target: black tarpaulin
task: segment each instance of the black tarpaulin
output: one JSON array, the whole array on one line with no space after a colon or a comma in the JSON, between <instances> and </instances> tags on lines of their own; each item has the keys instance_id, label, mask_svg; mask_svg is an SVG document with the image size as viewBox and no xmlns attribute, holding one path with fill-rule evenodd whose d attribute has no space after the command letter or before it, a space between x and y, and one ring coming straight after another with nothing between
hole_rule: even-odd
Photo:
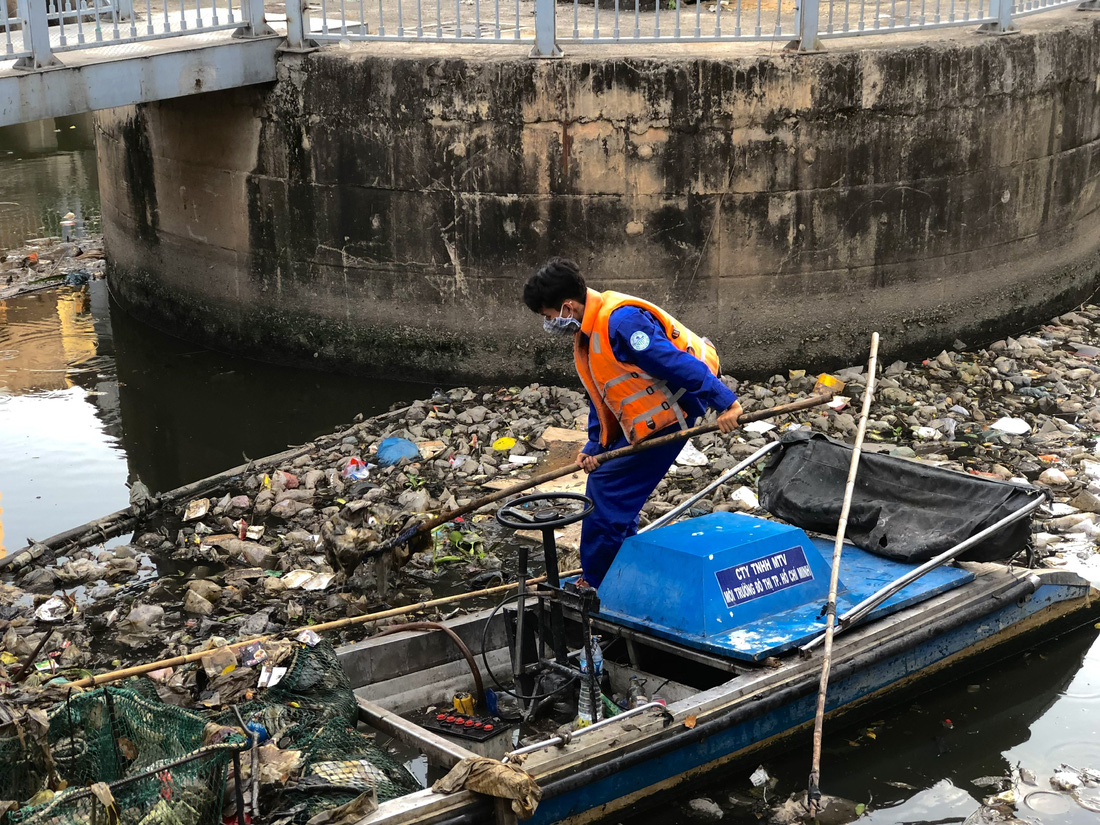
<instances>
[{"instance_id":1,"label":"black tarpaulin","mask_svg":"<svg viewBox=\"0 0 1100 825\"><path fill-rule=\"evenodd\" d=\"M1044 493L1034 487L987 479L875 453L862 452L846 529L846 539L866 551L900 561L919 563L936 556L1015 511ZM803 529L836 535L853 448L816 432L798 431L785 435L759 479L759 501L773 515ZM996 561L1009 559L1025 547L1030 535L1030 519L1022 518L964 552L959 558L972 561Z\"/></svg>"}]
</instances>

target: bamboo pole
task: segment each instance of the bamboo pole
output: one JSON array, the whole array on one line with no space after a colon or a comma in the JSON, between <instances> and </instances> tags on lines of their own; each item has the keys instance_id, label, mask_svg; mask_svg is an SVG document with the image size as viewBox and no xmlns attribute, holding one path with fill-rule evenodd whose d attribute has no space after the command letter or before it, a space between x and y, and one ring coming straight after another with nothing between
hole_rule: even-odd
<instances>
[{"instance_id":1,"label":"bamboo pole","mask_svg":"<svg viewBox=\"0 0 1100 825\"><path fill-rule=\"evenodd\" d=\"M515 583L508 583L468 593L458 594L367 614L314 625L295 628L281 633L251 638L229 644L220 649L236 649L258 642L270 641L295 635L306 629L321 633L402 615L480 597L492 596L514 591ZM65 686L87 688L136 676L167 667L175 667L198 661L213 651L209 649L159 660L81 679ZM538 584L546 581L546 575L528 580L528 584ZM580 569L563 572L563 576L579 575Z\"/></svg>"},{"instance_id":2,"label":"bamboo pole","mask_svg":"<svg viewBox=\"0 0 1100 825\"><path fill-rule=\"evenodd\" d=\"M549 482L577 471L578 465L571 464L562 468L544 473L512 486L485 496L414 526L364 553L363 558L381 555L458 517L520 492ZM600 454L596 458L598 465L623 457L716 431L719 425L710 423ZM740 415L739 424L747 423L796 412L823 404L832 398L832 393L812 395L794 402Z\"/></svg>"},{"instance_id":3,"label":"bamboo pole","mask_svg":"<svg viewBox=\"0 0 1100 825\"><path fill-rule=\"evenodd\" d=\"M809 777L808 802L810 817L816 817L820 812L820 764L826 696L830 669L840 563L843 544L869 412L875 386L879 335L875 331L871 339L867 384L864 394L862 408L851 460L834 546L826 615L825 641L814 724L812 765Z\"/></svg>"}]
</instances>

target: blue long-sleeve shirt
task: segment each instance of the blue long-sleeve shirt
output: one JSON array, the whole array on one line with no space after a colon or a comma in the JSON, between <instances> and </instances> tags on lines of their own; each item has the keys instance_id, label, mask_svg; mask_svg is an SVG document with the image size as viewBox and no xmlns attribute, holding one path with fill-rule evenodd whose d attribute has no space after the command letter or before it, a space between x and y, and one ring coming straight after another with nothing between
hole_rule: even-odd
<instances>
[{"instance_id":1,"label":"blue long-sleeve shirt","mask_svg":"<svg viewBox=\"0 0 1100 825\"><path fill-rule=\"evenodd\" d=\"M712 374L704 362L676 347L665 334L663 326L647 311L637 307L627 306L614 310L609 319L609 336L614 357L622 363L636 366L654 378L667 381L670 391L686 390L678 401L688 419L701 417L709 407L723 412L737 400L736 394ZM582 452L596 456L605 450L600 442L600 422L594 403L590 400L588 427L588 442Z\"/></svg>"}]
</instances>

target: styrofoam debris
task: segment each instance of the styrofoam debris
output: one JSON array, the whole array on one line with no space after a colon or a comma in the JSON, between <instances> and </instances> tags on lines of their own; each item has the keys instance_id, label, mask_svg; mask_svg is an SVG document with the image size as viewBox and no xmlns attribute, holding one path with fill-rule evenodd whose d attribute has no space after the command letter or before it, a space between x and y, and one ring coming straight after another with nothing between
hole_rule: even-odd
<instances>
[{"instance_id":1,"label":"styrofoam debris","mask_svg":"<svg viewBox=\"0 0 1100 825\"><path fill-rule=\"evenodd\" d=\"M1031 432L1031 428L1029 424L1022 419L1010 417L1003 417L991 424L992 428L1009 434L1020 435L1026 434Z\"/></svg>"}]
</instances>

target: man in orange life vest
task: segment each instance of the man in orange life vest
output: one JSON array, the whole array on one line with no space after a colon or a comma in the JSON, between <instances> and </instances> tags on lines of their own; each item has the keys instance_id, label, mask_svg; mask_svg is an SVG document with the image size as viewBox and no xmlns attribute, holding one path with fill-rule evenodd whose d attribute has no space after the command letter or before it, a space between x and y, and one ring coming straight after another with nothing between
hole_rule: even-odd
<instances>
[{"instance_id":1,"label":"man in orange life vest","mask_svg":"<svg viewBox=\"0 0 1100 825\"><path fill-rule=\"evenodd\" d=\"M641 299L611 291L600 293L588 288L575 262L555 256L526 282L522 299L531 310L542 315L546 332L573 337L575 366L589 394L588 441L577 457L577 464L589 475L586 492L596 507L582 525L580 552L584 583L598 588L624 540L637 532L639 512L683 447L682 441L597 465L596 455L690 427L709 407L719 411L718 425L723 434L735 430L742 410L735 394L718 379L718 356L712 344L684 327L662 309Z\"/></svg>"}]
</instances>

